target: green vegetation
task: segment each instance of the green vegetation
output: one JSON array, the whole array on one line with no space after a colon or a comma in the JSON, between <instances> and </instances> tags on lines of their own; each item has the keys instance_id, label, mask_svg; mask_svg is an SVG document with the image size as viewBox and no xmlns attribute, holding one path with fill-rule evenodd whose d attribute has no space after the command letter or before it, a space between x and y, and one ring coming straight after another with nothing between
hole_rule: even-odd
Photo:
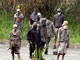
<instances>
[{"instance_id":1,"label":"green vegetation","mask_svg":"<svg viewBox=\"0 0 80 60\"><path fill-rule=\"evenodd\" d=\"M49 18L51 18L52 21L53 19L54 12L55 13L57 8L61 7L64 15L65 16L65 20L68 20L69 21L69 25L71 36L71 41L70 39L71 43L80 44L80 39L79 41L80 37L79 38L80 34L80 27L79 29L80 23L80 17L79 19L80 15L79 12L80 14L80 6L79 8L80 4L80 1L78 0L73 1L75 0L68 1L70 0L62 0L64 1L58 0L50 0L52 1L44 0L31 0L33 1L29 0L27 1L25 0L21 0L20 4L19 2L17 2L13 5L18 5L18 4L24 7L21 8L22 12L23 12L27 18L27 14L28 15L33 11L31 10L35 7L39 9L40 9L40 11L43 15L44 16L48 15L51 16L53 16ZM5 9L5 11L6 9L8 14L4 13L4 11L0 10L0 40L8 40L9 38L9 34L12 28L13 22L13 17L15 9L14 10L12 9L11 11L7 9L11 8L8 6L9 7L4 7L5 6L7 6L4 4L11 3L9 2L7 1L6 3L5 1L3 5L5 5L3 6ZM26 40L26 34L29 29L28 19L26 18L25 17L23 28L22 35L22 39L25 40ZM53 42L53 37L52 40Z\"/></svg>"},{"instance_id":2,"label":"green vegetation","mask_svg":"<svg viewBox=\"0 0 80 60\"><path fill-rule=\"evenodd\" d=\"M0 40L8 40L9 38L9 34L12 29L13 21L13 16L12 18L11 13L8 14L4 13L1 9L0 12ZM68 14L66 15L65 16L65 20L68 20L69 21L69 25L71 36L71 41L70 39L71 43L80 44L80 39L79 41L80 37L80 27L79 29L80 25L79 23L80 23L76 17L72 15ZM26 19L25 18L24 22L22 35L22 39L25 40L26 40L26 33L28 32L29 28L28 20ZM12 15L13 15L13 14L12 13ZM53 40L53 39L52 38L52 40Z\"/></svg>"},{"instance_id":3,"label":"green vegetation","mask_svg":"<svg viewBox=\"0 0 80 60\"><path fill-rule=\"evenodd\" d=\"M0 11L0 40L8 40L9 38L10 31L12 30L13 21L13 17L11 15L13 14L9 13L9 14L4 13L1 9ZM25 18L23 26L22 39L25 40L26 40L26 34L29 28L28 20L26 19Z\"/></svg>"}]
</instances>

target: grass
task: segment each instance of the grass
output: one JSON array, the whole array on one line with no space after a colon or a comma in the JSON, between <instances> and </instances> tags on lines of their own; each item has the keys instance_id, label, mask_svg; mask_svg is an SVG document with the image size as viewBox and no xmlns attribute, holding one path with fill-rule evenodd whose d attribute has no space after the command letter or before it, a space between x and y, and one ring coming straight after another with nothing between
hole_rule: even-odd
<instances>
[{"instance_id":1,"label":"grass","mask_svg":"<svg viewBox=\"0 0 80 60\"><path fill-rule=\"evenodd\" d=\"M9 34L12 29L13 21L13 13L11 14L12 13L5 14L1 9L0 11L0 40L8 40L9 38ZM69 22L70 34L71 32L70 42L74 44L80 44L80 24L78 23L80 23L78 19L74 16L69 14L65 15L65 20L68 20ZM22 40L26 40L26 33L28 32L29 28L28 20L26 19L25 18L24 22L22 34ZM50 41L53 41L53 37L52 40ZM12 15L12 16L11 17L11 15Z\"/></svg>"},{"instance_id":2,"label":"grass","mask_svg":"<svg viewBox=\"0 0 80 60\"><path fill-rule=\"evenodd\" d=\"M8 40L9 38L10 31L12 30L13 22L13 17L9 15L13 15L13 12L12 14L10 13L7 14L5 13L1 10L0 13L0 40ZM26 40L26 34L29 29L29 26L27 18L26 20L25 18L23 26L22 39L25 40Z\"/></svg>"}]
</instances>

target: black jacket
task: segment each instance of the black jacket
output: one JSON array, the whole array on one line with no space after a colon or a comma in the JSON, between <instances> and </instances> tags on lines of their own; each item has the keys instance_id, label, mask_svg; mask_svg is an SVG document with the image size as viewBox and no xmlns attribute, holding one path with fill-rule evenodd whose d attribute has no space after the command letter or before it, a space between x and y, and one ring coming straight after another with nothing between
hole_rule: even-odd
<instances>
[{"instance_id":1,"label":"black jacket","mask_svg":"<svg viewBox=\"0 0 80 60\"><path fill-rule=\"evenodd\" d=\"M62 25L64 21L64 15L63 14L59 15L56 14L54 17L54 21L53 21L55 28L59 28L63 26Z\"/></svg>"},{"instance_id":2,"label":"black jacket","mask_svg":"<svg viewBox=\"0 0 80 60\"><path fill-rule=\"evenodd\" d=\"M28 42L31 42L37 44L37 46L40 46L42 42L41 39L40 31L39 30L35 31L32 27L32 30L31 28L27 34L27 38Z\"/></svg>"}]
</instances>

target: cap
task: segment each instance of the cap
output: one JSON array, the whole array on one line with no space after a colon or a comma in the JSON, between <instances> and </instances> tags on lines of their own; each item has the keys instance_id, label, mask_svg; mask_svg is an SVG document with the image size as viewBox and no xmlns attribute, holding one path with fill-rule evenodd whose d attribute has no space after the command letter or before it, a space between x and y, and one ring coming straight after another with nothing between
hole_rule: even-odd
<instances>
[{"instance_id":1,"label":"cap","mask_svg":"<svg viewBox=\"0 0 80 60\"><path fill-rule=\"evenodd\" d=\"M61 12L63 11L59 8L58 7L57 12Z\"/></svg>"},{"instance_id":2,"label":"cap","mask_svg":"<svg viewBox=\"0 0 80 60\"><path fill-rule=\"evenodd\" d=\"M17 12L21 12L21 10L19 9L16 10Z\"/></svg>"},{"instance_id":3,"label":"cap","mask_svg":"<svg viewBox=\"0 0 80 60\"><path fill-rule=\"evenodd\" d=\"M37 13L37 15L41 16L41 13Z\"/></svg>"}]
</instances>

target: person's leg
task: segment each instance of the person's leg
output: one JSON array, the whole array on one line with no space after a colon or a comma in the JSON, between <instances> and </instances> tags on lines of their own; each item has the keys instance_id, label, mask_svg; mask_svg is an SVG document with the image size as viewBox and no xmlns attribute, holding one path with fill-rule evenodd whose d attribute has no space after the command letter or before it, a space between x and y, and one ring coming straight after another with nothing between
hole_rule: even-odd
<instances>
[{"instance_id":1,"label":"person's leg","mask_svg":"<svg viewBox=\"0 0 80 60\"><path fill-rule=\"evenodd\" d=\"M20 60L20 53L16 55L18 55L18 60Z\"/></svg>"},{"instance_id":2,"label":"person's leg","mask_svg":"<svg viewBox=\"0 0 80 60\"><path fill-rule=\"evenodd\" d=\"M11 51L12 56L12 60L14 60L14 49L12 47L12 53Z\"/></svg>"},{"instance_id":3,"label":"person's leg","mask_svg":"<svg viewBox=\"0 0 80 60\"><path fill-rule=\"evenodd\" d=\"M61 53L58 53L57 58L57 60L59 60L60 54Z\"/></svg>"},{"instance_id":4,"label":"person's leg","mask_svg":"<svg viewBox=\"0 0 80 60\"><path fill-rule=\"evenodd\" d=\"M12 60L14 60L14 52L12 55Z\"/></svg>"},{"instance_id":5,"label":"person's leg","mask_svg":"<svg viewBox=\"0 0 80 60\"><path fill-rule=\"evenodd\" d=\"M48 54L48 50L50 39L49 37L48 40L46 43L45 55L46 54Z\"/></svg>"},{"instance_id":6,"label":"person's leg","mask_svg":"<svg viewBox=\"0 0 80 60\"><path fill-rule=\"evenodd\" d=\"M64 60L65 52L62 56L62 60Z\"/></svg>"},{"instance_id":7,"label":"person's leg","mask_svg":"<svg viewBox=\"0 0 80 60\"><path fill-rule=\"evenodd\" d=\"M29 48L30 52L30 56L28 57L32 58L32 54L33 50L32 48L32 44L30 44Z\"/></svg>"},{"instance_id":8,"label":"person's leg","mask_svg":"<svg viewBox=\"0 0 80 60\"><path fill-rule=\"evenodd\" d=\"M54 45L53 49L56 49L56 44L57 36L55 36L54 39Z\"/></svg>"}]
</instances>

